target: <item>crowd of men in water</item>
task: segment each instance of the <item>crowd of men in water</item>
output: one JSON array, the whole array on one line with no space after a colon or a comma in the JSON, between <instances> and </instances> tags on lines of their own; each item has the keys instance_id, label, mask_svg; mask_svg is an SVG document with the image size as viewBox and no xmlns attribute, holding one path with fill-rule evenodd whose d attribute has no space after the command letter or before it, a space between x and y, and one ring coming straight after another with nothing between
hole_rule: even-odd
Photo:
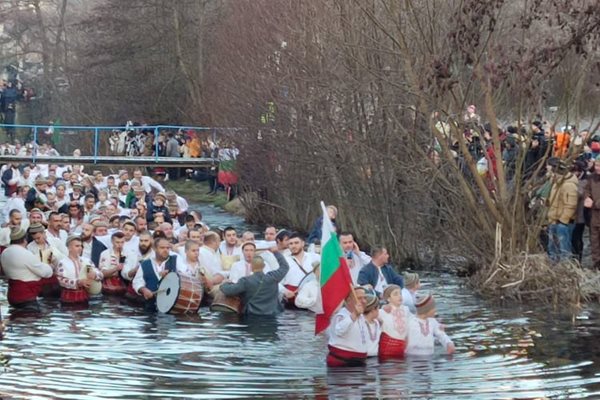
<instances>
[{"instance_id":1,"label":"crowd of men in water","mask_svg":"<svg viewBox=\"0 0 600 400\"><path fill-rule=\"evenodd\" d=\"M39 298L59 298L63 307L86 307L90 299L99 299L103 296L115 296L154 313L160 280L170 272L201 282L204 291L203 302L228 301L237 297L239 313L249 315L276 315L284 307L318 311L320 299L319 273L320 257L316 243L320 235L320 224L316 223L308 246L301 234L272 226L266 226L263 239L257 240L253 232L238 233L234 228L212 229L203 222L201 213L190 209L187 201L139 168L106 175L101 170L86 171L83 166L37 165L25 166L6 163L1 170L5 202L0 213L0 246L4 247L0 259L3 273L8 283L7 300L13 308L37 308ZM374 248L369 256L359 249L351 233L339 232L340 243L347 259L355 289L331 321L329 366L361 364L368 355L403 356L405 352L415 354L431 354L435 338L439 339L449 353L454 346L434 319L435 303L431 296L415 297L420 283L417 274L399 275L389 263L389 256L385 248ZM330 205L330 216L334 221L338 211ZM379 301L387 301L379 318Z\"/></svg>"}]
</instances>

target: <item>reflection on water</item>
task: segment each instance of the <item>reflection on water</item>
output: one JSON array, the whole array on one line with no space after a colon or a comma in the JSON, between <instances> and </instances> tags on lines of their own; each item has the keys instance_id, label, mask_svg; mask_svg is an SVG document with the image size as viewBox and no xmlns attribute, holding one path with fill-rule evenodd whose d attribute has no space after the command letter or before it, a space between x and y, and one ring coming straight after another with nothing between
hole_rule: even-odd
<instances>
[{"instance_id":1,"label":"reflection on water","mask_svg":"<svg viewBox=\"0 0 600 400\"><path fill-rule=\"evenodd\" d=\"M211 314L204 307L197 316L145 315L138 309L113 301L94 301L88 310L63 311L57 303L44 302L38 314L28 314L9 320L9 330L0 345L0 350L12 357L9 367L0 376L0 392L18 396L48 398L202 398L306 396L339 399L376 397L473 398L592 397L600 395L600 377L598 373L597 313L589 309L576 319L523 310L482 309L480 301L459 286L456 278L432 274L424 279L435 287L446 287L438 294L439 313L457 347L457 354L450 358L439 351L431 360L411 359L380 364L373 358L364 368L328 371L325 365L325 338L313 336L314 320L310 313L287 311L276 318L243 320L235 316Z\"/></svg>"},{"instance_id":2,"label":"reflection on water","mask_svg":"<svg viewBox=\"0 0 600 400\"><path fill-rule=\"evenodd\" d=\"M140 310L115 300L94 300L87 310L64 310L55 302L43 302L40 311L11 316L5 338L0 341L0 352L12 357L7 369L0 373L0 397L83 399L100 398L296 398L300 397L340 399L383 398L467 398L480 399L549 397L566 398L600 397L600 345L598 341L598 309L587 309L574 318L569 314L559 315L540 310L488 307L459 284L459 279L442 273L424 276L425 289L435 288L440 318L457 346L457 354L450 358L440 351L431 359L411 359L380 364L373 358L363 369L327 370L325 363L326 342L324 337L314 337L314 319L311 313L287 311L276 318L243 320L235 316L209 313L208 309L202 308L199 316L146 315ZM237 220L220 221L215 213L213 225L232 224L243 227ZM10 311L3 300L0 304L4 316ZM4 298L5 285L1 284L0 298Z\"/></svg>"}]
</instances>

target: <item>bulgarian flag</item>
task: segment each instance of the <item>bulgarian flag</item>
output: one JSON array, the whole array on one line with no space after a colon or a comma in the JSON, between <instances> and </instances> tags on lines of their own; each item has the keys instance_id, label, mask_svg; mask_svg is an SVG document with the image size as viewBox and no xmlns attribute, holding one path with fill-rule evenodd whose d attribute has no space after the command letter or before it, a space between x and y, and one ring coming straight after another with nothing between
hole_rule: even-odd
<instances>
[{"instance_id":1,"label":"bulgarian flag","mask_svg":"<svg viewBox=\"0 0 600 400\"><path fill-rule=\"evenodd\" d=\"M320 283L320 287L322 307L322 313L316 313L315 334L319 334L329 326L331 317L346 297L352 288L352 281L349 269L332 222L329 218L325 204L321 202L323 214L322 223L321 252Z\"/></svg>"}]
</instances>

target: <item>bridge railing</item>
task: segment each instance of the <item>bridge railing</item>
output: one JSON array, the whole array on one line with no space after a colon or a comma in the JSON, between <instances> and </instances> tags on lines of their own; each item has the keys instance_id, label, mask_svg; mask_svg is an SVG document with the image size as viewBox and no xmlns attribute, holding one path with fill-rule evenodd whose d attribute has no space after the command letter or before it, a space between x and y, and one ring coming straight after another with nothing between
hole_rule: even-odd
<instances>
[{"instance_id":1,"label":"bridge railing","mask_svg":"<svg viewBox=\"0 0 600 400\"><path fill-rule=\"evenodd\" d=\"M153 133L154 145L154 158L156 163L160 163L158 138L162 134L183 132L185 136L194 135L204 142L209 138L215 143L240 130L235 128L186 126L172 125L117 126L89 126L55 125L2 124L1 124L0 128L7 134L9 144L14 144L12 139L20 139L22 144L33 141L39 145L50 142L60 154L71 155L75 149L79 149L82 156L91 156L95 159L102 156L128 156L124 154L117 154L110 150L109 138L117 132L129 131L135 133L148 132ZM31 160L35 162L37 155L34 151ZM214 158L213 154L206 154L206 158Z\"/></svg>"}]
</instances>

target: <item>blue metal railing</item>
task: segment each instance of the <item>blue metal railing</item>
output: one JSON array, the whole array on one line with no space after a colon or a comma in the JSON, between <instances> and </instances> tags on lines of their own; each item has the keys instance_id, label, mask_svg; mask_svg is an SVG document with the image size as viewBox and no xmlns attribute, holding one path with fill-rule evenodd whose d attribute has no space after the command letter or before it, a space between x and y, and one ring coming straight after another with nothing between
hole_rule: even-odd
<instances>
[{"instance_id":1,"label":"blue metal railing","mask_svg":"<svg viewBox=\"0 0 600 400\"><path fill-rule=\"evenodd\" d=\"M93 156L95 160L99 155L100 135L105 133L112 134L114 130L123 131L127 130L132 131L154 131L155 151L155 159L158 164L159 160L159 138L161 130L180 131L212 132L212 139L215 143L217 139L217 132L235 132L241 130L238 128L212 127L182 126L176 125L155 125L133 126L88 126L66 125L40 125L18 124L0 124L0 128L7 129L26 129L33 133L33 142L38 143L40 129L43 131L53 130L64 131L93 131ZM33 160L35 163L36 153L32 154Z\"/></svg>"}]
</instances>

